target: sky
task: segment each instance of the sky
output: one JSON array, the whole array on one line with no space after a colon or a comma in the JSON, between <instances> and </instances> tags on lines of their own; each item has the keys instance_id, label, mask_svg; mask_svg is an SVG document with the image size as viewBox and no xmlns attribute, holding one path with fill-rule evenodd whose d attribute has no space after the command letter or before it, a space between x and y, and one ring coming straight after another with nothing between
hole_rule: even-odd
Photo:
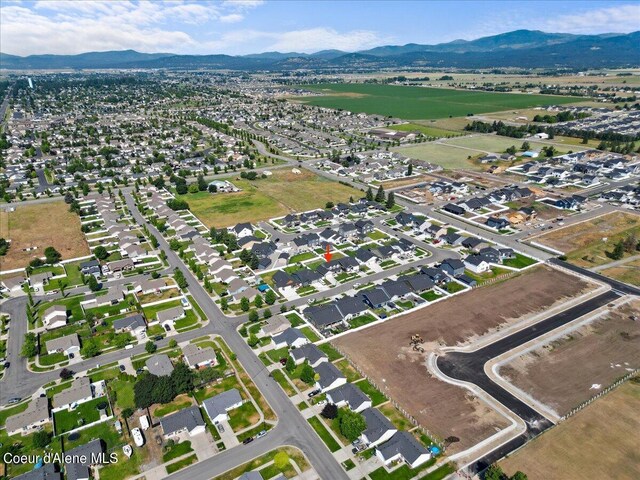
<instances>
[{"instance_id":1,"label":"sky","mask_svg":"<svg viewBox=\"0 0 640 480\"><path fill-rule=\"evenodd\" d=\"M127 0L48 0L44 1L0 0L0 52L22 56L34 54L76 54L85 52L133 49L141 52L189 54L226 54L235 55L271 51L308 53L328 49L356 51L383 45L402 45L408 43L434 44L460 39L468 40L519 29L582 34L617 32L624 33L640 30L640 1L602 1L592 0L480 1L376 0L372 1L290 0Z\"/></svg>"}]
</instances>

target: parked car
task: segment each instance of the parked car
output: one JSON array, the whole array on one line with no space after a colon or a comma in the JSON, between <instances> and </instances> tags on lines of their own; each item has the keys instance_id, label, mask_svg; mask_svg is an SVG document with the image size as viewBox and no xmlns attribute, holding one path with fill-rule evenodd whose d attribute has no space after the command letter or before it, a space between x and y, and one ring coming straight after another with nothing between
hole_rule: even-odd
<instances>
[{"instance_id":1,"label":"parked car","mask_svg":"<svg viewBox=\"0 0 640 480\"><path fill-rule=\"evenodd\" d=\"M124 372L126 368L125 365L119 365L119 368L121 372Z\"/></svg>"},{"instance_id":2,"label":"parked car","mask_svg":"<svg viewBox=\"0 0 640 480\"><path fill-rule=\"evenodd\" d=\"M8 404L10 405L18 403L22 400L21 399L20 397L14 397L10 399L9 398Z\"/></svg>"},{"instance_id":3,"label":"parked car","mask_svg":"<svg viewBox=\"0 0 640 480\"><path fill-rule=\"evenodd\" d=\"M217 430L221 433L223 433L225 430L223 425L221 424L216 424Z\"/></svg>"},{"instance_id":4,"label":"parked car","mask_svg":"<svg viewBox=\"0 0 640 480\"><path fill-rule=\"evenodd\" d=\"M285 366L287 362L287 358L281 358L279 361L281 365Z\"/></svg>"},{"instance_id":5,"label":"parked car","mask_svg":"<svg viewBox=\"0 0 640 480\"><path fill-rule=\"evenodd\" d=\"M5 369L8 369L10 366L10 362L6 361L8 362L5 362L3 366L4 366Z\"/></svg>"},{"instance_id":6,"label":"parked car","mask_svg":"<svg viewBox=\"0 0 640 480\"><path fill-rule=\"evenodd\" d=\"M320 389L317 389L310 392L309 391L308 397L310 398L315 396L322 392L321 391Z\"/></svg>"},{"instance_id":7,"label":"parked car","mask_svg":"<svg viewBox=\"0 0 640 480\"><path fill-rule=\"evenodd\" d=\"M163 336L161 335L156 335L154 338L155 341L159 341L163 339Z\"/></svg>"},{"instance_id":8,"label":"parked car","mask_svg":"<svg viewBox=\"0 0 640 480\"><path fill-rule=\"evenodd\" d=\"M243 444L247 445L247 444L251 443L254 439L254 437L250 437L246 438L243 442Z\"/></svg>"},{"instance_id":9,"label":"parked car","mask_svg":"<svg viewBox=\"0 0 640 480\"><path fill-rule=\"evenodd\" d=\"M260 431L256 436L256 440L257 439L264 437L268 432L265 430Z\"/></svg>"}]
</instances>

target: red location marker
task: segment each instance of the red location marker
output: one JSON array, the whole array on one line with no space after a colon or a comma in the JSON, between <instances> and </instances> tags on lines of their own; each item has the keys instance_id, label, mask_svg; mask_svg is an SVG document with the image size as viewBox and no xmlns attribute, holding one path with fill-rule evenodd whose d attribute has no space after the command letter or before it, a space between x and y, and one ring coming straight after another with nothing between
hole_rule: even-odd
<instances>
[{"instance_id":1,"label":"red location marker","mask_svg":"<svg viewBox=\"0 0 640 480\"><path fill-rule=\"evenodd\" d=\"M332 255L330 251L330 246L328 243L326 247L326 251L324 255L324 256L327 262L331 261Z\"/></svg>"}]
</instances>

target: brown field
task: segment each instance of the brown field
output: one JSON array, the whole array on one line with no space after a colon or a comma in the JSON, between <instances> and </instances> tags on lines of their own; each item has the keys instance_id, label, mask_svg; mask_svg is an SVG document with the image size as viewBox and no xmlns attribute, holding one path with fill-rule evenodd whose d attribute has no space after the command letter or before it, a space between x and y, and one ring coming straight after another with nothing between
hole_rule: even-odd
<instances>
[{"instance_id":1,"label":"brown field","mask_svg":"<svg viewBox=\"0 0 640 480\"><path fill-rule=\"evenodd\" d=\"M556 427L532 441L513 455L501 462L502 469L510 475L519 470L525 472L530 480L545 480L555 478L566 480L606 479L633 480L640 478L640 415L640 383L636 380L624 384Z\"/></svg>"},{"instance_id":2,"label":"brown field","mask_svg":"<svg viewBox=\"0 0 640 480\"><path fill-rule=\"evenodd\" d=\"M557 229L549 233L536 237L535 241L565 253L570 261L575 264L587 268L608 263L612 261L605 252L613 249L615 243L633 233L640 238L640 215L633 213L614 212L566 227Z\"/></svg>"},{"instance_id":3,"label":"brown field","mask_svg":"<svg viewBox=\"0 0 640 480\"><path fill-rule=\"evenodd\" d=\"M570 333L563 337L515 359L502 367L499 373L516 386L552 408L560 415L566 414L572 408L596 394L600 390L590 388L596 384L606 387L633 369L640 368L640 321L634 321L630 319L631 314L640 317L640 300L636 300L612 310L604 316Z\"/></svg>"},{"instance_id":4,"label":"brown field","mask_svg":"<svg viewBox=\"0 0 640 480\"><path fill-rule=\"evenodd\" d=\"M574 277L546 267L538 267L508 280L484 287L353 334L347 335L335 340L336 345L347 354L376 384L385 386L385 393L395 400L421 424L442 438L454 435L462 440L451 447L455 451L464 450L506 425L506 420L464 390L430 376L425 365L425 357L441 345L455 346L515 321L523 316L548 308L562 299L574 296L589 289L590 285ZM410 336L417 333L425 339L426 354L414 353L409 347Z\"/></svg>"},{"instance_id":5,"label":"brown field","mask_svg":"<svg viewBox=\"0 0 640 480\"><path fill-rule=\"evenodd\" d=\"M603 270L600 270L600 273L608 277L633 285L640 286L640 259L636 259L614 267L607 268Z\"/></svg>"},{"instance_id":6,"label":"brown field","mask_svg":"<svg viewBox=\"0 0 640 480\"><path fill-rule=\"evenodd\" d=\"M80 229L80 221L77 215L68 211L68 206L62 201L43 204L22 206L16 204L16 210L12 212L0 211L0 237L12 240L7 255L1 258L1 270L9 270L27 266L30 260L37 256L44 256L44 250L51 245L58 250L64 259L68 259L88 255L89 249L83 233ZM30 246L38 249L28 252L22 251Z\"/></svg>"}]
</instances>

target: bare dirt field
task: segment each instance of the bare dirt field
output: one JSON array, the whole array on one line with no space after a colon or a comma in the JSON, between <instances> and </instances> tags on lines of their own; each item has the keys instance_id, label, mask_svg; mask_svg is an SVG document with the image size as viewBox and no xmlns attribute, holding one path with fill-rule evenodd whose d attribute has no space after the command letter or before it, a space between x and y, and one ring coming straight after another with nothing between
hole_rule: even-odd
<instances>
[{"instance_id":1,"label":"bare dirt field","mask_svg":"<svg viewBox=\"0 0 640 480\"><path fill-rule=\"evenodd\" d=\"M634 213L620 212L614 212L609 214L598 217L566 227L557 229L551 232L535 238L535 241L565 253L572 263L587 268L608 263L612 261L606 254L607 251L612 251L615 243L631 234L640 237L640 215Z\"/></svg>"},{"instance_id":2,"label":"bare dirt field","mask_svg":"<svg viewBox=\"0 0 640 480\"><path fill-rule=\"evenodd\" d=\"M441 345L453 346L464 343L527 315L543 310L562 300L593 288L590 284L548 267L538 267L513 278L475 290L358 332L338 338L334 343L377 384L385 387L384 392L396 401L421 424L443 439L453 434L462 440L449 448L453 451L464 450L506 426L506 420L462 389L431 377L425 364L426 356ZM420 334L425 340L425 354L416 353L409 348L411 334Z\"/></svg>"},{"instance_id":3,"label":"bare dirt field","mask_svg":"<svg viewBox=\"0 0 640 480\"><path fill-rule=\"evenodd\" d=\"M552 408L561 415L565 414L571 409L600 391L631 370L640 368L640 321L633 321L630 317L634 315L640 318L640 300L635 300L617 308L613 309L593 322L574 331L561 338L517 358L500 368L500 374L516 386Z\"/></svg>"},{"instance_id":4,"label":"bare dirt field","mask_svg":"<svg viewBox=\"0 0 640 480\"><path fill-rule=\"evenodd\" d=\"M505 473L511 475L519 469L528 475L529 480L545 480L555 478L566 480L604 479L633 480L640 478L640 415L640 384L637 380L626 383L593 403L572 417L532 441L513 455L500 463Z\"/></svg>"},{"instance_id":5,"label":"bare dirt field","mask_svg":"<svg viewBox=\"0 0 640 480\"><path fill-rule=\"evenodd\" d=\"M0 270L9 270L27 266L30 260L37 256L43 257L45 248L52 246L60 252L63 260L88 255L89 249L83 233L80 229L80 221L77 215L68 211L68 206L62 201L43 204L23 206L17 205L13 212L0 211L0 238L11 239L11 245L6 256L0 258ZM28 252L23 249L37 246L37 249Z\"/></svg>"}]
</instances>

